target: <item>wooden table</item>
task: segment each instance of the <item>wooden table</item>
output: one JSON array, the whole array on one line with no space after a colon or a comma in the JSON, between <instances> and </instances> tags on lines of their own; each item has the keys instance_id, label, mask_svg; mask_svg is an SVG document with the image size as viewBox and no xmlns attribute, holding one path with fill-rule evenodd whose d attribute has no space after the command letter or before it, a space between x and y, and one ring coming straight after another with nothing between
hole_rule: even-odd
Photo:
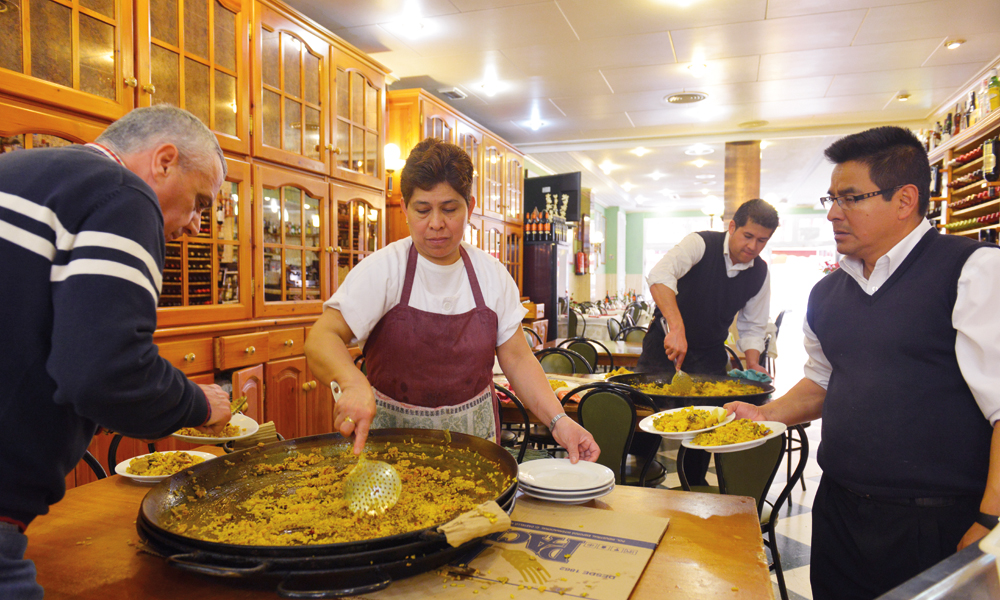
<instances>
[{"instance_id":1,"label":"wooden table","mask_svg":"<svg viewBox=\"0 0 1000 600\"><path fill-rule=\"evenodd\" d=\"M36 563L39 583L45 588L46 599L103 600L141 598L151 600L223 600L276 598L274 590L243 581L198 575L173 568L162 559L139 551L135 522L139 504L150 488L117 475L69 490L63 500L29 526L27 557ZM584 505L632 514L639 518L644 514L670 518L669 526L630 598L635 599L761 598L774 600L755 504L751 498L619 486L609 495ZM392 585L406 586L406 579Z\"/></svg>"},{"instance_id":2,"label":"wooden table","mask_svg":"<svg viewBox=\"0 0 1000 600\"><path fill-rule=\"evenodd\" d=\"M635 367L642 352L642 343L618 341L608 342L601 341L607 348L613 358L615 367ZM568 338L558 338L535 347L535 350L546 348L556 347ZM603 365L608 365L609 361L603 351L599 351L598 358L598 364Z\"/></svg>"},{"instance_id":3,"label":"wooden table","mask_svg":"<svg viewBox=\"0 0 1000 600\"><path fill-rule=\"evenodd\" d=\"M600 382L605 380L604 374L577 374L570 376L555 374L546 374L549 379L570 379L574 381L566 381L572 389L589 382ZM501 414L501 422L523 423L523 419L518 409L510 402L501 402L500 406ZM562 406L568 416L578 422L578 402L567 402ZM636 412L639 420L658 412L643 406L636 406ZM505 377L494 375L494 382L506 387L508 383ZM547 424L539 420L529 409L528 413L530 421L535 424ZM637 424L636 431L640 431ZM584 380L579 382L574 380Z\"/></svg>"}]
</instances>

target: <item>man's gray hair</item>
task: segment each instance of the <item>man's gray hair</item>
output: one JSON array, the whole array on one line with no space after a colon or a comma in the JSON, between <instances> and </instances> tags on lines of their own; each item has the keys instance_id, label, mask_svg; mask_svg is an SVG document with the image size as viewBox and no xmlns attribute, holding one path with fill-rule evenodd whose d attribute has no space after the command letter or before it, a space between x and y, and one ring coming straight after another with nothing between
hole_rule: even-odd
<instances>
[{"instance_id":1,"label":"man's gray hair","mask_svg":"<svg viewBox=\"0 0 1000 600\"><path fill-rule=\"evenodd\" d=\"M218 158L224 179L227 172L227 165L222 151L214 134L190 112L168 104L160 104L155 106L133 110L110 125L95 141L122 155L138 153L165 143L173 144L179 150L179 165L186 171L205 171L213 156Z\"/></svg>"}]
</instances>

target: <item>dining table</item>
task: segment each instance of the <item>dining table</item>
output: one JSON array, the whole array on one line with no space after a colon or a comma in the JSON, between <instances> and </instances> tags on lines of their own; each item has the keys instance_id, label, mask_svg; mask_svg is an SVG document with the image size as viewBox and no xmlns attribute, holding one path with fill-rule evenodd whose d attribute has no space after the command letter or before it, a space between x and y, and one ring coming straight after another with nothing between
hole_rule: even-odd
<instances>
[{"instance_id":1,"label":"dining table","mask_svg":"<svg viewBox=\"0 0 1000 600\"><path fill-rule=\"evenodd\" d=\"M100 600L141 598L151 600L250 600L276 597L274 583L200 575L171 566L165 558L147 553L137 533L135 523L141 501L152 487L115 475L68 490L63 500L51 507L50 512L35 519L27 528L28 544L26 557L34 561L47 600ZM732 598L774 599L755 503L751 498L637 487L618 486L608 495L582 505L632 515L638 520L647 515L669 518L668 526L629 598L637 600ZM401 579L386 591L406 589L408 579ZM218 447L200 449L218 454Z\"/></svg>"}]
</instances>

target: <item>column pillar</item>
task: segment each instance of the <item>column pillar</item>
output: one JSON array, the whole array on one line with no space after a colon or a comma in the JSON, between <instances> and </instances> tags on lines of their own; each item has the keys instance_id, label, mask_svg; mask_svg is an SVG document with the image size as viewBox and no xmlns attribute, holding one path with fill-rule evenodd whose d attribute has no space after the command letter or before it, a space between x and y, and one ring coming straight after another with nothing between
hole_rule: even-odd
<instances>
[{"instance_id":1,"label":"column pillar","mask_svg":"<svg viewBox=\"0 0 1000 600\"><path fill-rule=\"evenodd\" d=\"M727 227L739 205L751 199L760 197L760 139L751 141L729 142L725 143L724 188L724 205L723 224Z\"/></svg>"}]
</instances>

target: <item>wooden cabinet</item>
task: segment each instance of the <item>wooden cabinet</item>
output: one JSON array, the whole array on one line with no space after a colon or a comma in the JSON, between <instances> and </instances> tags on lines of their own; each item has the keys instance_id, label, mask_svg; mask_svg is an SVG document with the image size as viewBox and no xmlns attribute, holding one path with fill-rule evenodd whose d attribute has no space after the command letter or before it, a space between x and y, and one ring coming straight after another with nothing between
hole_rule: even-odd
<instances>
[{"instance_id":1,"label":"wooden cabinet","mask_svg":"<svg viewBox=\"0 0 1000 600\"><path fill-rule=\"evenodd\" d=\"M433 137L449 143L456 143L454 135L457 123L457 116L452 112L428 97L421 97L420 105L421 140Z\"/></svg>"},{"instance_id":2,"label":"wooden cabinet","mask_svg":"<svg viewBox=\"0 0 1000 600\"><path fill-rule=\"evenodd\" d=\"M227 158L227 177L213 206L202 213L201 232L196 236L185 235L173 242L167 243L158 322L160 327L250 318L252 312L251 289L251 169L249 163Z\"/></svg>"},{"instance_id":3,"label":"wooden cabinet","mask_svg":"<svg viewBox=\"0 0 1000 600\"><path fill-rule=\"evenodd\" d=\"M191 112L216 133L223 149L242 154L249 154L249 0L244 6L244 0L186 0L180 3L136 0L136 54L137 106L147 106L164 103L184 108Z\"/></svg>"},{"instance_id":4,"label":"wooden cabinet","mask_svg":"<svg viewBox=\"0 0 1000 600\"><path fill-rule=\"evenodd\" d=\"M332 47L331 88L331 103L336 107L332 135L335 142L330 157L329 171L332 176L351 182L376 188L383 188L383 151L385 100L385 78L384 74L368 66L346 50Z\"/></svg>"},{"instance_id":5,"label":"wooden cabinet","mask_svg":"<svg viewBox=\"0 0 1000 600\"><path fill-rule=\"evenodd\" d=\"M300 420L304 429L299 434L304 436L324 434L333 432L333 411L334 401L331 389L327 386L319 385L318 381L307 367L303 390L304 400L300 410L304 413Z\"/></svg>"},{"instance_id":6,"label":"wooden cabinet","mask_svg":"<svg viewBox=\"0 0 1000 600\"><path fill-rule=\"evenodd\" d=\"M158 343L159 353L162 357L187 375L202 373L212 371L215 365L213 343L211 337L172 342Z\"/></svg>"},{"instance_id":7,"label":"wooden cabinet","mask_svg":"<svg viewBox=\"0 0 1000 600\"><path fill-rule=\"evenodd\" d=\"M330 46L300 22L268 5L256 1L255 7L253 76L254 114L253 156L320 173L326 173L330 116L327 98L327 74Z\"/></svg>"},{"instance_id":8,"label":"wooden cabinet","mask_svg":"<svg viewBox=\"0 0 1000 600\"><path fill-rule=\"evenodd\" d=\"M523 272L522 268L523 260L523 229L521 225L517 225L505 224L505 242L506 246L504 263L508 271L516 282L519 290L522 290Z\"/></svg>"},{"instance_id":9,"label":"wooden cabinet","mask_svg":"<svg viewBox=\"0 0 1000 600\"><path fill-rule=\"evenodd\" d=\"M338 183L330 185L331 205L335 211L335 227L331 243L333 247L333 289L335 290L353 267L376 250L383 247L384 231L384 198L382 194L365 188Z\"/></svg>"},{"instance_id":10,"label":"wooden cabinet","mask_svg":"<svg viewBox=\"0 0 1000 600\"><path fill-rule=\"evenodd\" d=\"M214 350L216 367L221 370L229 370L262 362L269 360L269 335L264 331L244 334L221 336L214 339Z\"/></svg>"},{"instance_id":11,"label":"wooden cabinet","mask_svg":"<svg viewBox=\"0 0 1000 600\"><path fill-rule=\"evenodd\" d=\"M483 214L483 197L482 178L480 174L482 159L483 133L463 120L459 120L456 129L457 136L456 145L460 146L471 158L474 167L471 194L477 199L476 212L481 215Z\"/></svg>"},{"instance_id":12,"label":"wooden cabinet","mask_svg":"<svg viewBox=\"0 0 1000 600\"><path fill-rule=\"evenodd\" d=\"M506 155L505 184L506 184L504 217L507 223L523 225L524 178L525 179L524 167L522 158L512 150L507 150Z\"/></svg>"},{"instance_id":13,"label":"wooden cabinet","mask_svg":"<svg viewBox=\"0 0 1000 600\"><path fill-rule=\"evenodd\" d=\"M305 394L303 387L306 383L306 364L304 356L268 362L264 366L266 393L264 405L264 418L268 421L273 421L277 432L287 439L299 437L305 433L305 412L302 408Z\"/></svg>"},{"instance_id":14,"label":"wooden cabinet","mask_svg":"<svg viewBox=\"0 0 1000 600\"><path fill-rule=\"evenodd\" d=\"M263 422L264 412L264 370L263 365L257 365L236 371L232 375L232 396L234 400L246 396L247 400L243 413L259 423Z\"/></svg>"},{"instance_id":15,"label":"wooden cabinet","mask_svg":"<svg viewBox=\"0 0 1000 600\"><path fill-rule=\"evenodd\" d=\"M493 220L484 219L482 225L482 234L481 249L495 258L503 264L505 263L506 243L504 224Z\"/></svg>"},{"instance_id":16,"label":"wooden cabinet","mask_svg":"<svg viewBox=\"0 0 1000 600\"><path fill-rule=\"evenodd\" d=\"M305 175L282 169L260 165L255 168L255 197L261 200L254 205L256 223L254 235L257 241L254 260L255 276L255 315L270 316L321 312L321 305L331 294L329 260L321 260L329 247L328 223L330 218L329 189L325 179Z\"/></svg>"},{"instance_id":17,"label":"wooden cabinet","mask_svg":"<svg viewBox=\"0 0 1000 600\"><path fill-rule=\"evenodd\" d=\"M76 143L91 143L104 130L104 124L96 120L58 110L42 109L16 99L0 97L0 153L38 147L54 147Z\"/></svg>"},{"instance_id":18,"label":"wooden cabinet","mask_svg":"<svg viewBox=\"0 0 1000 600\"><path fill-rule=\"evenodd\" d=\"M484 139L483 145L482 168L482 215L500 220L504 219L504 199L505 195L504 172L506 157L505 149L502 143L488 134Z\"/></svg>"},{"instance_id":19,"label":"wooden cabinet","mask_svg":"<svg viewBox=\"0 0 1000 600\"><path fill-rule=\"evenodd\" d=\"M133 5L131 0L7 0L4 5L8 9L0 13L0 87L6 92L20 97L69 109L110 121L122 116L133 107L134 95L127 83L133 82Z\"/></svg>"}]
</instances>

